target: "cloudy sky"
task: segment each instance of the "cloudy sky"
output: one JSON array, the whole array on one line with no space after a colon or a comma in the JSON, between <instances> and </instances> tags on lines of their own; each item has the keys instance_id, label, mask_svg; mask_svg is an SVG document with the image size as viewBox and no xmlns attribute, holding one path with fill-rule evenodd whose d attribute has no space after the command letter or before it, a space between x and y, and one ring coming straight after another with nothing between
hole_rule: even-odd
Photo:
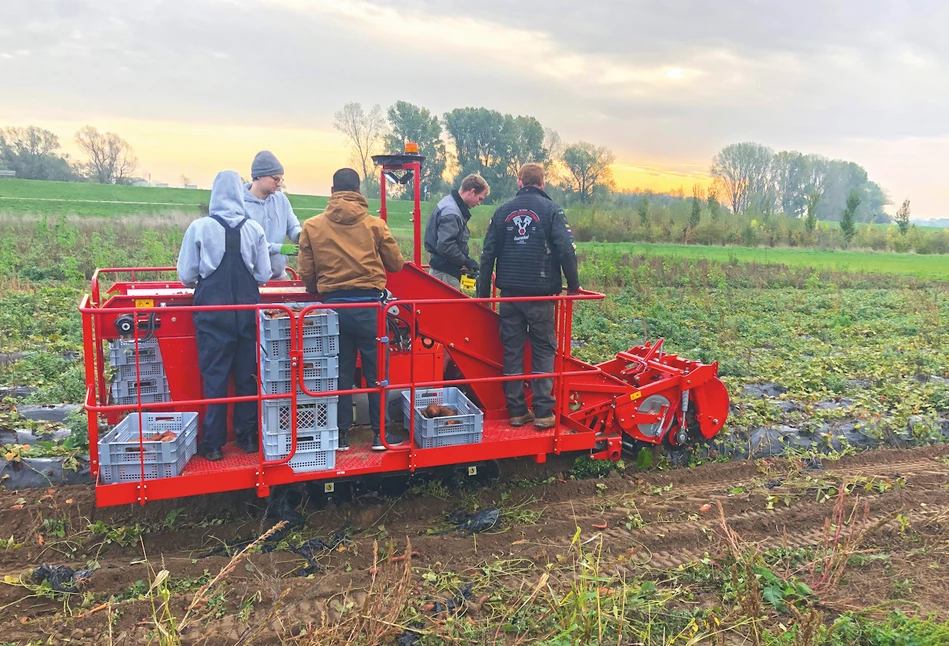
<instances>
[{"instance_id":1,"label":"cloudy sky","mask_svg":"<svg viewBox=\"0 0 949 646\"><path fill-rule=\"evenodd\" d=\"M949 217L949 41L943 33L949 21L949 4L943 0L730 0L714 3L707 0L570 0L402 0L397 3L351 0L3 0L0 27L0 125L42 125L60 134L68 150L72 133L85 122L119 133L132 143L152 180L176 183L182 173L205 186L222 167L247 173L254 152L268 147L282 159L292 191L326 193L331 172L348 161L341 137L331 129L332 114L348 101L386 106L401 98L441 114L456 107L479 106L534 116L568 142L586 140L612 148L617 156L616 176L622 185L666 189L701 181L716 150L729 143L745 140L857 161L898 201L911 197L914 217Z\"/></svg>"}]
</instances>

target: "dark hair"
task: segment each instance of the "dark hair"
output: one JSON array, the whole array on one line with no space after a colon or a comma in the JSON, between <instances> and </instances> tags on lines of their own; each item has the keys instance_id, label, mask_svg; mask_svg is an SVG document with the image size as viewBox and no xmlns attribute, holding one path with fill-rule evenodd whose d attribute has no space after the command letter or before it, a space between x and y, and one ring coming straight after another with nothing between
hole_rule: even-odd
<instances>
[{"instance_id":1,"label":"dark hair","mask_svg":"<svg viewBox=\"0 0 949 646\"><path fill-rule=\"evenodd\" d=\"M334 172L332 188L333 192L348 191L360 193L360 179L358 173L354 170L350 168L344 168Z\"/></svg>"}]
</instances>

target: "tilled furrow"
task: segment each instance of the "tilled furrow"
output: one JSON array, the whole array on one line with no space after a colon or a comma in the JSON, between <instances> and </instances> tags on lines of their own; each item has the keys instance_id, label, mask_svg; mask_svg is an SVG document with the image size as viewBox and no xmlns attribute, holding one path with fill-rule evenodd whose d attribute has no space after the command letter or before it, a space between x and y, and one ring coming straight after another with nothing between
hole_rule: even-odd
<instances>
[{"instance_id":1,"label":"tilled furrow","mask_svg":"<svg viewBox=\"0 0 949 646\"><path fill-rule=\"evenodd\" d=\"M662 569L672 569L705 557L707 549L685 547L687 548L673 550L645 550L635 558L627 558L616 564L611 575L630 574L645 566ZM748 536L742 538L747 542L753 542L762 550L781 548L799 549L834 542L826 535L823 525L825 519L820 519L820 527L807 529L801 528L794 532L780 535L767 535L759 538ZM904 516L910 523L926 521L949 511L949 502L908 513ZM871 515L862 527L876 532L885 527L892 526L900 522L891 514Z\"/></svg>"}]
</instances>

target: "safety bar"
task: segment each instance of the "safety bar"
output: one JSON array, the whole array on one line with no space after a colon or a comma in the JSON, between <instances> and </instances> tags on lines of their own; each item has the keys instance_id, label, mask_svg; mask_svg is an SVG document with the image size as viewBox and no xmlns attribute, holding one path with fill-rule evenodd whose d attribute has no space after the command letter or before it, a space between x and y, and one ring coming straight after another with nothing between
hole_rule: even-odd
<instances>
[{"instance_id":1,"label":"safety bar","mask_svg":"<svg viewBox=\"0 0 949 646\"><path fill-rule=\"evenodd\" d=\"M601 369L563 371L563 361L570 351L570 322L572 318L572 300L600 300L604 295L582 289L576 293L555 295L511 298L478 298L402 299L388 302L342 303L310 303L300 312L294 312L284 303L268 303L233 305L173 305L162 307L127 307L103 308L98 304L89 305L95 299L87 294L81 299L79 309L84 316L84 333L95 347L94 361L86 366L87 387L84 405L90 417L90 429L95 429L95 441L90 442L90 455L97 462L98 429L94 419L100 413L135 411L141 416L144 408L159 410L186 406L258 401L259 413L264 401L289 399L295 407L298 389L306 396L331 396L358 394L376 394L382 399L389 390L409 390L413 402L416 390L446 386L455 383L447 380L423 382L415 381L415 358L417 345L412 343L410 361L410 381L404 384L390 384L386 378L387 361L377 361L376 386L314 393L306 389L302 376L302 362L303 326L297 324L311 311L325 309L373 308L377 310L377 340L380 356L387 356L389 342L383 310L393 304L405 305L411 311L411 329L416 329L416 305L447 305L476 302L490 308L493 304L504 301L563 301L563 306L558 307L558 347L561 351L555 355L555 370L550 373L508 375L467 379L465 383L479 383L542 379L552 379L563 386L564 377L597 374ZM252 395L143 404L140 397L137 404L117 405L101 405L96 402L96 380L104 394L104 358L99 340L99 316L131 313L143 314L206 311L234 311L280 309L286 312L297 334L291 335L290 357L298 383L289 393ZM295 414L291 419L291 452L280 460L266 461L261 451L260 468L289 463L296 451L297 421ZM92 280L93 289L98 293L99 274L125 273L146 272L174 271L174 268L97 269ZM402 448L390 446L385 437L384 424L380 424L380 436L387 449L412 452L414 445L415 421L413 416L409 423L408 447ZM260 360L260 327L257 323L257 359ZM136 375L140 378L137 345L140 337L136 336ZM560 430L559 417L555 425L555 446ZM140 482L144 485L144 468ZM144 436L140 431L140 443Z\"/></svg>"}]
</instances>

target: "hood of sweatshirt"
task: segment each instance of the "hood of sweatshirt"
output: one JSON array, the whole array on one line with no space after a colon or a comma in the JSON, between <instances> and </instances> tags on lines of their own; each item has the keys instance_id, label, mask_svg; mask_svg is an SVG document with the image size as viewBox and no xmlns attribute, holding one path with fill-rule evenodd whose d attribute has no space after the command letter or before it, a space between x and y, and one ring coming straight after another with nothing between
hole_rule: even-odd
<instances>
[{"instance_id":1,"label":"hood of sweatshirt","mask_svg":"<svg viewBox=\"0 0 949 646\"><path fill-rule=\"evenodd\" d=\"M368 216L368 202L359 192L341 191L333 194L329 200L324 215L331 221L345 225L353 225Z\"/></svg>"},{"instance_id":2,"label":"hood of sweatshirt","mask_svg":"<svg viewBox=\"0 0 949 646\"><path fill-rule=\"evenodd\" d=\"M234 171L221 171L215 178L212 186L209 207L209 214L219 216L231 225L235 224L245 217L245 212L243 194L243 187L238 173Z\"/></svg>"},{"instance_id":3,"label":"hood of sweatshirt","mask_svg":"<svg viewBox=\"0 0 949 646\"><path fill-rule=\"evenodd\" d=\"M261 199L254 195L250 190L252 183L244 183L243 186L243 196L245 203L251 203L260 205L264 205L274 194L269 195L266 199Z\"/></svg>"}]
</instances>

